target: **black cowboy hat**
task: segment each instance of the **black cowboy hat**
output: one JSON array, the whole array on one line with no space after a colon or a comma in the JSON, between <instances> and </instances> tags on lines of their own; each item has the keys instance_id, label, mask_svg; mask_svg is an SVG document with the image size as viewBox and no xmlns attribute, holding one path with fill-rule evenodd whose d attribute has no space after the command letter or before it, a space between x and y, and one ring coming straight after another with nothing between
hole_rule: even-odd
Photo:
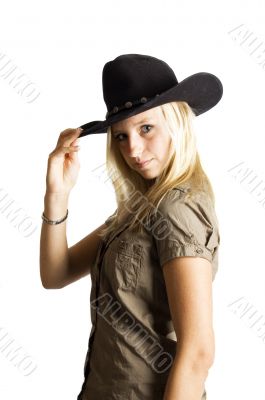
<instances>
[{"instance_id":1,"label":"black cowboy hat","mask_svg":"<svg viewBox=\"0 0 265 400\"><path fill-rule=\"evenodd\" d=\"M217 104L221 98L223 93L223 87L221 81L213 74L206 72L200 72L192 75L179 82L178 81L173 71L166 62L152 56L137 54L127 54L119 56L105 64L102 73L103 95L105 103L107 107L106 119L102 121L93 121L80 126L83 130L78 137L99 133L106 133L108 127L114 123L145 111L159 105L174 101L186 101L192 109L196 116L206 112Z\"/></svg>"}]
</instances>

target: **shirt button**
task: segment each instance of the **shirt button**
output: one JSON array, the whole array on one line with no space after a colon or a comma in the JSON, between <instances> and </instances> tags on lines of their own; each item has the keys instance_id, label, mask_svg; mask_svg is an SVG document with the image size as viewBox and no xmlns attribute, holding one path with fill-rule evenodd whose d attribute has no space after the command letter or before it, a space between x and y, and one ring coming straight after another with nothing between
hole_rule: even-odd
<instances>
[{"instance_id":1,"label":"shirt button","mask_svg":"<svg viewBox=\"0 0 265 400\"><path fill-rule=\"evenodd\" d=\"M197 248L196 251L198 253L202 253L204 251L200 248Z\"/></svg>"}]
</instances>

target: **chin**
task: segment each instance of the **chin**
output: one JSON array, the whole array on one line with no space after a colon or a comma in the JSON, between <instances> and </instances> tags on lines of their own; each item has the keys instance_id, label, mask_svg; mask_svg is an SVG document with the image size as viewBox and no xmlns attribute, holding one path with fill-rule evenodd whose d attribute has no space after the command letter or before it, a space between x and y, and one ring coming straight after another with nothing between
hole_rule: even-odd
<instances>
[{"instance_id":1,"label":"chin","mask_svg":"<svg viewBox=\"0 0 265 400\"><path fill-rule=\"evenodd\" d=\"M145 173L140 174L144 179L149 180L154 180L158 177L156 176L158 175L150 173L147 172Z\"/></svg>"}]
</instances>

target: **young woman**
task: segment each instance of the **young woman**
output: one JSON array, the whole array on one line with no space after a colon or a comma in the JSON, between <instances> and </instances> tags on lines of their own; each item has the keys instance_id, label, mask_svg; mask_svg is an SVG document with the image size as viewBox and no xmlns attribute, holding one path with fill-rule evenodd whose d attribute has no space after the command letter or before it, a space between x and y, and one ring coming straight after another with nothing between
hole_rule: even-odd
<instances>
[{"instance_id":1,"label":"young woman","mask_svg":"<svg viewBox=\"0 0 265 400\"><path fill-rule=\"evenodd\" d=\"M125 54L105 64L103 71L103 94L108 110L105 121L92 121L76 129L67 129L61 133L54 151L49 155L44 206L41 240L40 268L42 284L46 288L61 288L89 274L91 278L90 312L92 325L84 369L84 381L77 400L199 400L206 399L205 381L214 359L214 337L212 315L212 283L218 268L218 253L220 238L212 186L201 164L196 145L196 138L192 123L193 118L215 106L222 96L222 84L216 76L204 72L195 74L178 83L173 70L163 61L151 56L136 54ZM67 204L70 192L77 179L79 168L77 142L81 136L107 132L107 171L115 189L117 208L105 223L68 249L64 222L68 214Z\"/></svg>"}]
</instances>

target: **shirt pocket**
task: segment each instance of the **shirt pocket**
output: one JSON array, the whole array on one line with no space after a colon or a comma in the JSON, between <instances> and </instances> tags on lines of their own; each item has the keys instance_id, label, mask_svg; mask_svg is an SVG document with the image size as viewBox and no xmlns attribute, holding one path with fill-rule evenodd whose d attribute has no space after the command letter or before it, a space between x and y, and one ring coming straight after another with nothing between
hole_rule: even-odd
<instances>
[{"instance_id":1,"label":"shirt pocket","mask_svg":"<svg viewBox=\"0 0 265 400\"><path fill-rule=\"evenodd\" d=\"M109 275L113 282L113 284L116 289L121 288L125 290L134 290L136 289L142 267L143 261L143 246L139 243L133 242L135 241L122 240L118 238L109 247L109 260L107 268L109 269Z\"/></svg>"}]
</instances>

